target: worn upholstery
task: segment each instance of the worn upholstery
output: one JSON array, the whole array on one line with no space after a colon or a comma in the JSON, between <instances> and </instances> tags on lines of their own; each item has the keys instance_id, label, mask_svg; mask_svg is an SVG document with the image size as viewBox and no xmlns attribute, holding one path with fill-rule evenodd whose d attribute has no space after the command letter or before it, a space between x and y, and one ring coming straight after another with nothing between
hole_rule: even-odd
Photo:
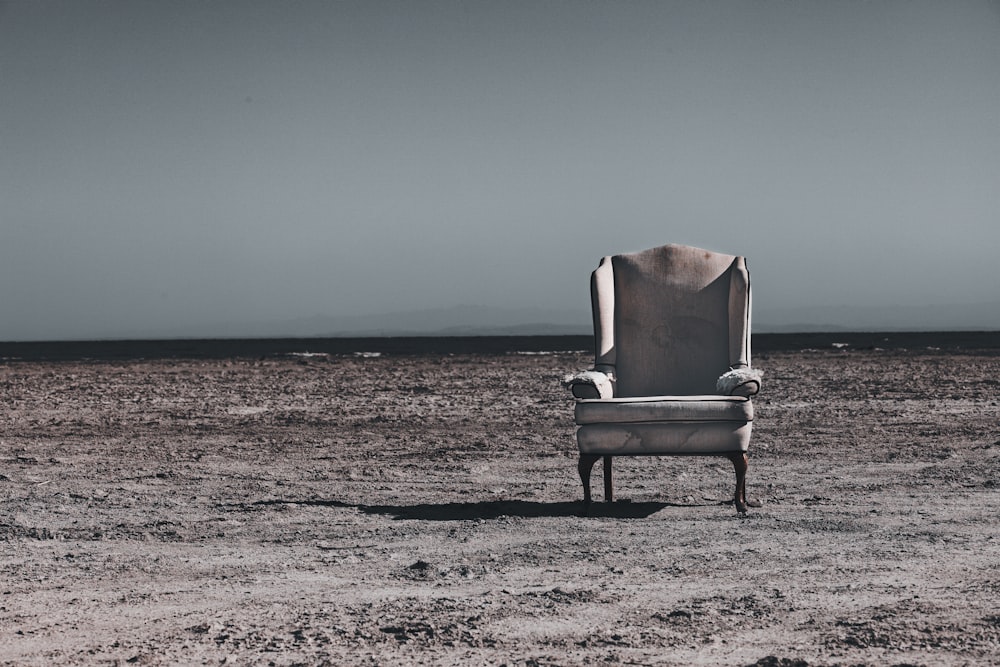
<instances>
[{"instance_id":1,"label":"worn upholstery","mask_svg":"<svg viewBox=\"0 0 1000 667\"><path fill-rule=\"evenodd\" d=\"M667 245L639 252L605 257L592 275L591 288L596 347L594 370L614 376L612 395L590 393L576 403L577 440L581 454L598 455L641 454L668 455L735 453L748 450L754 409L749 395L759 389L759 373L755 383L742 383L733 396L720 394L717 383L730 369L750 369L750 280L744 258L680 245Z\"/></svg>"}]
</instances>

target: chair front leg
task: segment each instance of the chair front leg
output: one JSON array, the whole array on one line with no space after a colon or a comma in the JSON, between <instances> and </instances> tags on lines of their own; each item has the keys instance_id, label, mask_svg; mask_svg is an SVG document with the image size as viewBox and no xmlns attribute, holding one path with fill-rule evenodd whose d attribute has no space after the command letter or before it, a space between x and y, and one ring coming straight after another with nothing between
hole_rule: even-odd
<instances>
[{"instance_id":1,"label":"chair front leg","mask_svg":"<svg viewBox=\"0 0 1000 667\"><path fill-rule=\"evenodd\" d=\"M748 455L744 452L734 452L727 455L734 465L736 478L736 487L734 499L734 503L738 513L745 514L747 511L747 506L745 485L746 475L748 468Z\"/></svg>"},{"instance_id":2,"label":"chair front leg","mask_svg":"<svg viewBox=\"0 0 1000 667\"><path fill-rule=\"evenodd\" d=\"M593 466L601 456L595 455L581 454L578 464L578 470L584 490L584 503L586 507L589 507L591 500L590 477Z\"/></svg>"},{"instance_id":3,"label":"chair front leg","mask_svg":"<svg viewBox=\"0 0 1000 667\"><path fill-rule=\"evenodd\" d=\"M604 488L605 502L609 503L613 501L612 478L612 456L606 454L603 458Z\"/></svg>"}]
</instances>

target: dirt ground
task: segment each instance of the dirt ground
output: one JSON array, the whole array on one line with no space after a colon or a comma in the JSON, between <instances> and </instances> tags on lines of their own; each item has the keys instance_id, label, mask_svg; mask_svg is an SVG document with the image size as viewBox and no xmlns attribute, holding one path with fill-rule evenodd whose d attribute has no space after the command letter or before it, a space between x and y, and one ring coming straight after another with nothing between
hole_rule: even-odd
<instances>
[{"instance_id":1,"label":"dirt ground","mask_svg":"<svg viewBox=\"0 0 1000 667\"><path fill-rule=\"evenodd\" d=\"M741 518L731 504L733 466L723 458L624 458L615 461L616 501L582 517L571 401L559 378L590 362L587 353L391 356L290 355L263 359L0 363L0 664L496 665L1000 665L1000 358L995 353L826 349L758 354L754 364L765 372L751 446L748 495L763 505ZM595 469L595 497L601 500L600 463Z\"/></svg>"}]
</instances>

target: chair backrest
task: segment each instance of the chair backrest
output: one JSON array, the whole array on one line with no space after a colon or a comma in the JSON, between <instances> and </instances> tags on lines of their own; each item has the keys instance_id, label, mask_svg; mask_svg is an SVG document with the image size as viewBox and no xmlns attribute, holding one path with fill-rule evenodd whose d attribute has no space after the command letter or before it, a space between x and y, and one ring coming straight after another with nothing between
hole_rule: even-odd
<instances>
[{"instance_id":1,"label":"chair backrest","mask_svg":"<svg viewBox=\"0 0 1000 667\"><path fill-rule=\"evenodd\" d=\"M592 276L592 292L597 350L596 367L606 369L612 366L617 379L616 396L715 394L716 379L731 366L749 364L750 304L749 275L743 258L680 245L667 245L643 251L606 257Z\"/></svg>"}]
</instances>

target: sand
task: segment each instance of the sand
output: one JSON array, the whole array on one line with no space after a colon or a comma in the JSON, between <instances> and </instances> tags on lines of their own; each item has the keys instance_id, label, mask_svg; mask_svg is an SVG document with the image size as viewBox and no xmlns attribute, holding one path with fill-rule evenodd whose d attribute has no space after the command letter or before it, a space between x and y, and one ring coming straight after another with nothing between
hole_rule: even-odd
<instances>
[{"instance_id":1,"label":"sand","mask_svg":"<svg viewBox=\"0 0 1000 667\"><path fill-rule=\"evenodd\" d=\"M0 362L0 664L497 665L1000 665L1000 358L994 352L809 349L759 354L754 363L766 373L751 448L748 495L762 505L740 517L731 504L733 466L723 458L634 458L615 461L616 502L582 517L571 400L558 379L589 364L587 354L282 355L256 359ZM602 498L598 463L593 490Z\"/></svg>"}]
</instances>

